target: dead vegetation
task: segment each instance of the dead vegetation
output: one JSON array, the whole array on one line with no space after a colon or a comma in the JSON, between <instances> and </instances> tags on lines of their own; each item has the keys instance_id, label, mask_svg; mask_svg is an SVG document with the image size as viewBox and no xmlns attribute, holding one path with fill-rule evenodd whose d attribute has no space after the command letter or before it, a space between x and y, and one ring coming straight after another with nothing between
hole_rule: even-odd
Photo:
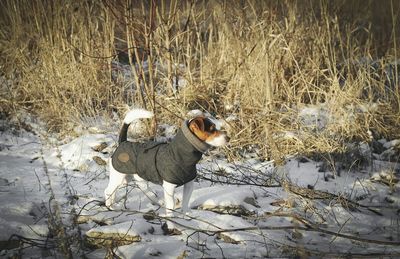
<instances>
[{"instance_id":1,"label":"dead vegetation","mask_svg":"<svg viewBox=\"0 0 400 259\"><path fill-rule=\"evenodd\" d=\"M278 161L288 154L299 154L344 152L348 141L369 141L373 138L386 137L390 139L399 137L400 103L398 68L399 7L397 1L309 1L305 2L257 1L122 1L49 1L5 0L0 3L0 17L1 114L16 117L22 108L36 114L45 121L51 130L68 132L85 118L101 115L112 119L112 112L124 113L127 105L139 105L155 111L157 123L178 123L191 108L205 110L227 119L232 139L228 155L235 158L241 150L256 148L259 156ZM304 108L318 107L318 113L303 114Z\"/></svg>"}]
</instances>

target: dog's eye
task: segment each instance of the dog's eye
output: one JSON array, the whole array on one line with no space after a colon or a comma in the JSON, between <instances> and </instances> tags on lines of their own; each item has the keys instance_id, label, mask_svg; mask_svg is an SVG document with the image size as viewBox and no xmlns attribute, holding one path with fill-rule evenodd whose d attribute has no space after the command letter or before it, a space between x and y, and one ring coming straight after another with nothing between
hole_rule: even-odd
<instances>
[{"instance_id":1,"label":"dog's eye","mask_svg":"<svg viewBox=\"0 0 400 259\"><path fill-rule=\"evenodd\" d=\"M213 133L216 131L217 131L216 125L209 119L207 117L204 121L205 126L205 130L208 132Z\"/></svg>"},{"instance_id":2,"label":"dog's eye","mask_svg":"<svg viewBox=\"0 0 400 259\"><path fill-rule=\"evenodd\" d=\"M214 124L213 123L210 127L210 132L213 133L217 131L218 131L218 129L216 125Z\"/></svg>"}]
</instances>

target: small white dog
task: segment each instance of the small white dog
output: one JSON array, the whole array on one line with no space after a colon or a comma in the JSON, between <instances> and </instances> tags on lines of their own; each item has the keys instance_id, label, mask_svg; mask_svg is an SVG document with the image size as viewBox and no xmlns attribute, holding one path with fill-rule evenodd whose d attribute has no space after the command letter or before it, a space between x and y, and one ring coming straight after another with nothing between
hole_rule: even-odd
<instances>
[{"instance_id":1,"label":"small white dog","mask_svg":"<svg viewBox=\"0 0 400 259\"><path fill-rule=\"evenodd\" d=\"M124 123L120 131L119 140L119 144L112 156L110 160L110 170L109 183L105 191L105 196L106 206L110 207L114 204L116 191L122 185L127 183L126 178L127 174L133 174L133 178L141 188L147 189L147 181L162 185L164 192L164 196L166 212L166 216L171 217L175 208L175 201L174 196L176 187L183 185L182 211L184 215L189 212L189 201L193 190L194 180L197 174L196 167L197 162L201 159L203 153L207 151L210 147L219 147L225 145L228 140L226 134L216 128L216 125L210 119L203 116L199 116L184 122L174 138L168 143L163 143L151 141L143 143L131 142L127 141L127 131L130 124L134 121L143 118L150 118L154 115L150 112L142 109L135 109L128 112L124 120Z\"/></svg>"}]
</instances>

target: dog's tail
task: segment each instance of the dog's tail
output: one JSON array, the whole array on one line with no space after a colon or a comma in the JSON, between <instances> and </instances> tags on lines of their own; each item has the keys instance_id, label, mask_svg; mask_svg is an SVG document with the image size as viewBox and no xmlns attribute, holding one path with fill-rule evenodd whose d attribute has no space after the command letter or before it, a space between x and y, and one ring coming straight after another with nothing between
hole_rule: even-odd
<instances>
[{"instance_id":1,"label":"dog's tail","mask_svg":"<svg viewBox=\"0 0 400 259\"><path fill-rule=\"evenodd\" d=\"M130 110L126 115L123 122L125 122L124 123L120 131L119 136L118 144L127 141L127 133L129 125L136 120L144 118L149 118L153 117L153 113L149 111L142 109L132 109L134 110Z\"/></svg>"}]
</instances>

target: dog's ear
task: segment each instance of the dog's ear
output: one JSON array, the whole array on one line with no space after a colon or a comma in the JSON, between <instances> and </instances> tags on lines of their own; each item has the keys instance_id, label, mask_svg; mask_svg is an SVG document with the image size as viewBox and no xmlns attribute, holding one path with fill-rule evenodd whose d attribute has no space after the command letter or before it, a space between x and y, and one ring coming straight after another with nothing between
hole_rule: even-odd
<instances>
[{"instance_id":1,"label":"dog's ear","mask_svg":"<svg viewBox=\"0 0 400 259\"><path fill-rule=\"evenodd\" d=\"M195 117L195 118L191 120L189 127L192 131L192 132L199 131L203 131L204 133L204 117Z\"/></svg>"},{"instance_id":2,"label":"dog's ear","mask_svg":"<svg viewBox=\"0 0 400 259\"><path fill-rule=\"evenodd\" d=\"M208 135L204 128L205 127L204 122L204 117L197 117L193 119L192 119L189 124L189 128L193 134L195 134L200 140L204 141L207 139Z\"/></svg>"}]
</instances>

